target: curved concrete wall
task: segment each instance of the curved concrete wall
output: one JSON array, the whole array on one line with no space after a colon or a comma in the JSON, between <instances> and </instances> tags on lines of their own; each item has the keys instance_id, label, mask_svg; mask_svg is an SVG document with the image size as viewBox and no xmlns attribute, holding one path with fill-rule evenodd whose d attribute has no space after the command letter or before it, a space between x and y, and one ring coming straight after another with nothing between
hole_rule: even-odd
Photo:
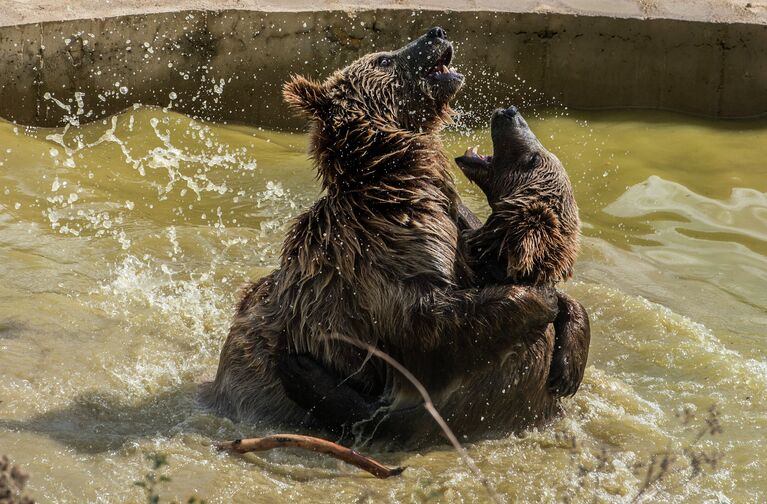
<instances>
[{"instance_id":1,"label":"curved concrete wall","mask_svg":"<svg viewBox=\"0 0 767 504\"><path fill-rule=\"evenodd\" d=\"M79 107L86 120L101 118L137 102L165 106L172 100L174 108L188 114L218 121L233 121L283 127L301 124L287 114L281 100L280 85L292 72L321 77L367 51L394 48L433 25L441 25L458 44L457 66L472 78L462 100L484 100L492 105L520 100L532 93L573 108L658 108L716 117L746 117L767 114L767 26L761 24L717 23L656 19L625 19L550 13L442 12L383 11L261 12L259 11L192 11L40 23L0 28L0 116L23 124L52 126L60 124L68 112L51 98L70 106L73 115Z\"/></svg>"}]
</instances>

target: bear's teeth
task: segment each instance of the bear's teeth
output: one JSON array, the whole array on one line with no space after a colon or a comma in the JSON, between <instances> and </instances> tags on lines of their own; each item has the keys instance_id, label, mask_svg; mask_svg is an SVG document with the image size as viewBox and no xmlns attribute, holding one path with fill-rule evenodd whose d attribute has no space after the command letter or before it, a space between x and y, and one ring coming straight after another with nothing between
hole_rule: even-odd
<instances>
[{"instance_id":1,"label":"bear's teeth","mask_svg":"<svg viewBox=\"0 0 767 504\"><path fill-rule=\"evenodd\" d=\"M464 156L469 157L483 159L483 161L486 157L478 153L478 151L479 145L471 147L468 147L464 154Z\"/></svg>"}]
</instances>

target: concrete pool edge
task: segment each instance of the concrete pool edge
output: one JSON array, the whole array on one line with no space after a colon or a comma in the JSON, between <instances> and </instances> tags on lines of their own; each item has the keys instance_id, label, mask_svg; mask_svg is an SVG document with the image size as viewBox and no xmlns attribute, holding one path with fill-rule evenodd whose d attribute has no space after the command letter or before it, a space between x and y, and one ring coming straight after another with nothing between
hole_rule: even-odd
<instances>
[{"instance_id":1,"label":"concrete pool edge","mask_svg":"<svg viewBox=\"0 0 767 504\"><path fill-rule=\"evenodd\" d=\"M600 16L618 18L682 20L715 23L767 24L767 0L744 1L740 0L667 0L659 1L637 0L517 0L512 2L505 0L398 0L387 5L375 0L127 0L121 1L119 5L93 0L81 0L74 5L56 0L15 0L0 13L0 27L44 22L116 17L131 15L162 14L187 11L218 11L231 10L269 12L357 11L376 10L409 10L424 11L530 13L547 14L564 14L578 16Z\"/></svg>"},{"instance_id":2,"label":"concrete pool edge","mask_svg":"<svg viewBox=\"0 0 767 504\"><path fill-rule=\"evenodd\" d=\"M588 16L552 12L422 11L400 10L338 10L277 12L252 10L181 11L0 26L0 116L24 125L55 126L76 115L87 121L111 115L135 103L173 107L183 113L208 119L292 128L300 123L286 114L280 96L280 84L294 71L319 78L368 51L395 47L434 24L443 25L458 45L457 65L471 77L462 101L518 102L534 91L554 105L579 109L632 108L663 109L710 117L755 117L767 112L767 25L622 17ZM487 82L477 82L477 76L487 76Z\"/></svg>"}]
</instances>

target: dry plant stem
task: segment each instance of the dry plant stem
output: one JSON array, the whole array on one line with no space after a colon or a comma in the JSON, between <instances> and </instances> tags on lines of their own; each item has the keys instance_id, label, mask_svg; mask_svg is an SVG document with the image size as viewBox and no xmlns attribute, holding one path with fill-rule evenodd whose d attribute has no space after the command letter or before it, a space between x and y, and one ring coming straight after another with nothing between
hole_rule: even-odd
<instances>
[{"instance_id":1,"label":"dry plant stem","mask_svg":"<svg viewBox=\"0 0 767 504\"><path fill-rule=\"evenodd\" d=\"M341 335L332 335L331 337L366 350L370 353L382 359L403 375L406 379L412 383L422 397L425 408L437 423L465 463L473 473L477 479L481 481L490 497L498 504L503 503L492 484L488 479L484 477L479 469L435 407L428 392L421 382L406 368L396 360L387 354L369 344L363 343Z\"/></svg>"},{"instance_id":2,"label":"dry plant stem","mask_svg":"<svg viewBox=\"0 0 767 504\"><path fill-rule=\"evenodd\" d=\"M290 434L277 434L260 438L239 439L231 442L224 442L216 445L217 449L238 453L243 453L270 450L276 448L300 448L326 454L362 469L372 474L377 478L384 479L401 474L406 468L402 467L390 469L371 458L365 456L355 451L332 442L319 438L307 436Z\"/></svg>"}]
</instances>

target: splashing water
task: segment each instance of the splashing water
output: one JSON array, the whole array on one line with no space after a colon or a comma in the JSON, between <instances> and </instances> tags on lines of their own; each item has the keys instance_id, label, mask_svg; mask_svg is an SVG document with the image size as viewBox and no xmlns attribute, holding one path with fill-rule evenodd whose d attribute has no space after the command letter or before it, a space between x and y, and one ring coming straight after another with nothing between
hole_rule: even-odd
<instances>
[{"instance_id":1,"label":"splashing water","mask_svg":"<svg viewBox=\"0 0 767 504\"><path fill-rule=\"evenodd\" d=\"M210 502L323 500L332 493L339 502L398 501L480 502L484 491L452 451L437 449L418 454L382 454L382 462L411 467L402 478L377 482L326 459L300 453L271 453L245 460L212 453L210 441L265 433L264 426L237 425L201 410L195 402L196 385L213 377L240 284L276 268L287 225L320 194L301 135L203 123L165 109L137 107L103 121L82 126L78 119L87 114L76 101L68 102L68 125L58 129L26 129L0 121L0 176L0 255L0 367L5 381L0 396L0 446L32 474L29 491L42 501L115 502L142 498L132 483L144 473L144 454L159 451L169 454L171 482L162 495L182 500L194 492ZM581 209L585 237L575 280L565 287L590 310L593 332L590 363L581 392L565 403L566 415L544 431L469 446L470 454L499 492L519 502L593 501L630 502L643 481L634 466L667 447L682 447L690 433L674 414L683 407L698 413L717 403L724 434L701 443L724 454L720 465L687 483L684 470L669 475L654 498L661 501L753 502L765 499L767 408L760 401L767 392L767 344L761 333L767 322L767 197L767 124L698 121L665 114L635 113L585 114L563 111L529 116L532 129L568 168ZM446 135L449 152L457 155L470 143L490 151L489 131L473 127L485 123L488 111L468 107ZM484 196L455 171L462 196L471 207L486 216ZM521 81L519 93L535 96Z\"/></svg>"}]
</instances>

